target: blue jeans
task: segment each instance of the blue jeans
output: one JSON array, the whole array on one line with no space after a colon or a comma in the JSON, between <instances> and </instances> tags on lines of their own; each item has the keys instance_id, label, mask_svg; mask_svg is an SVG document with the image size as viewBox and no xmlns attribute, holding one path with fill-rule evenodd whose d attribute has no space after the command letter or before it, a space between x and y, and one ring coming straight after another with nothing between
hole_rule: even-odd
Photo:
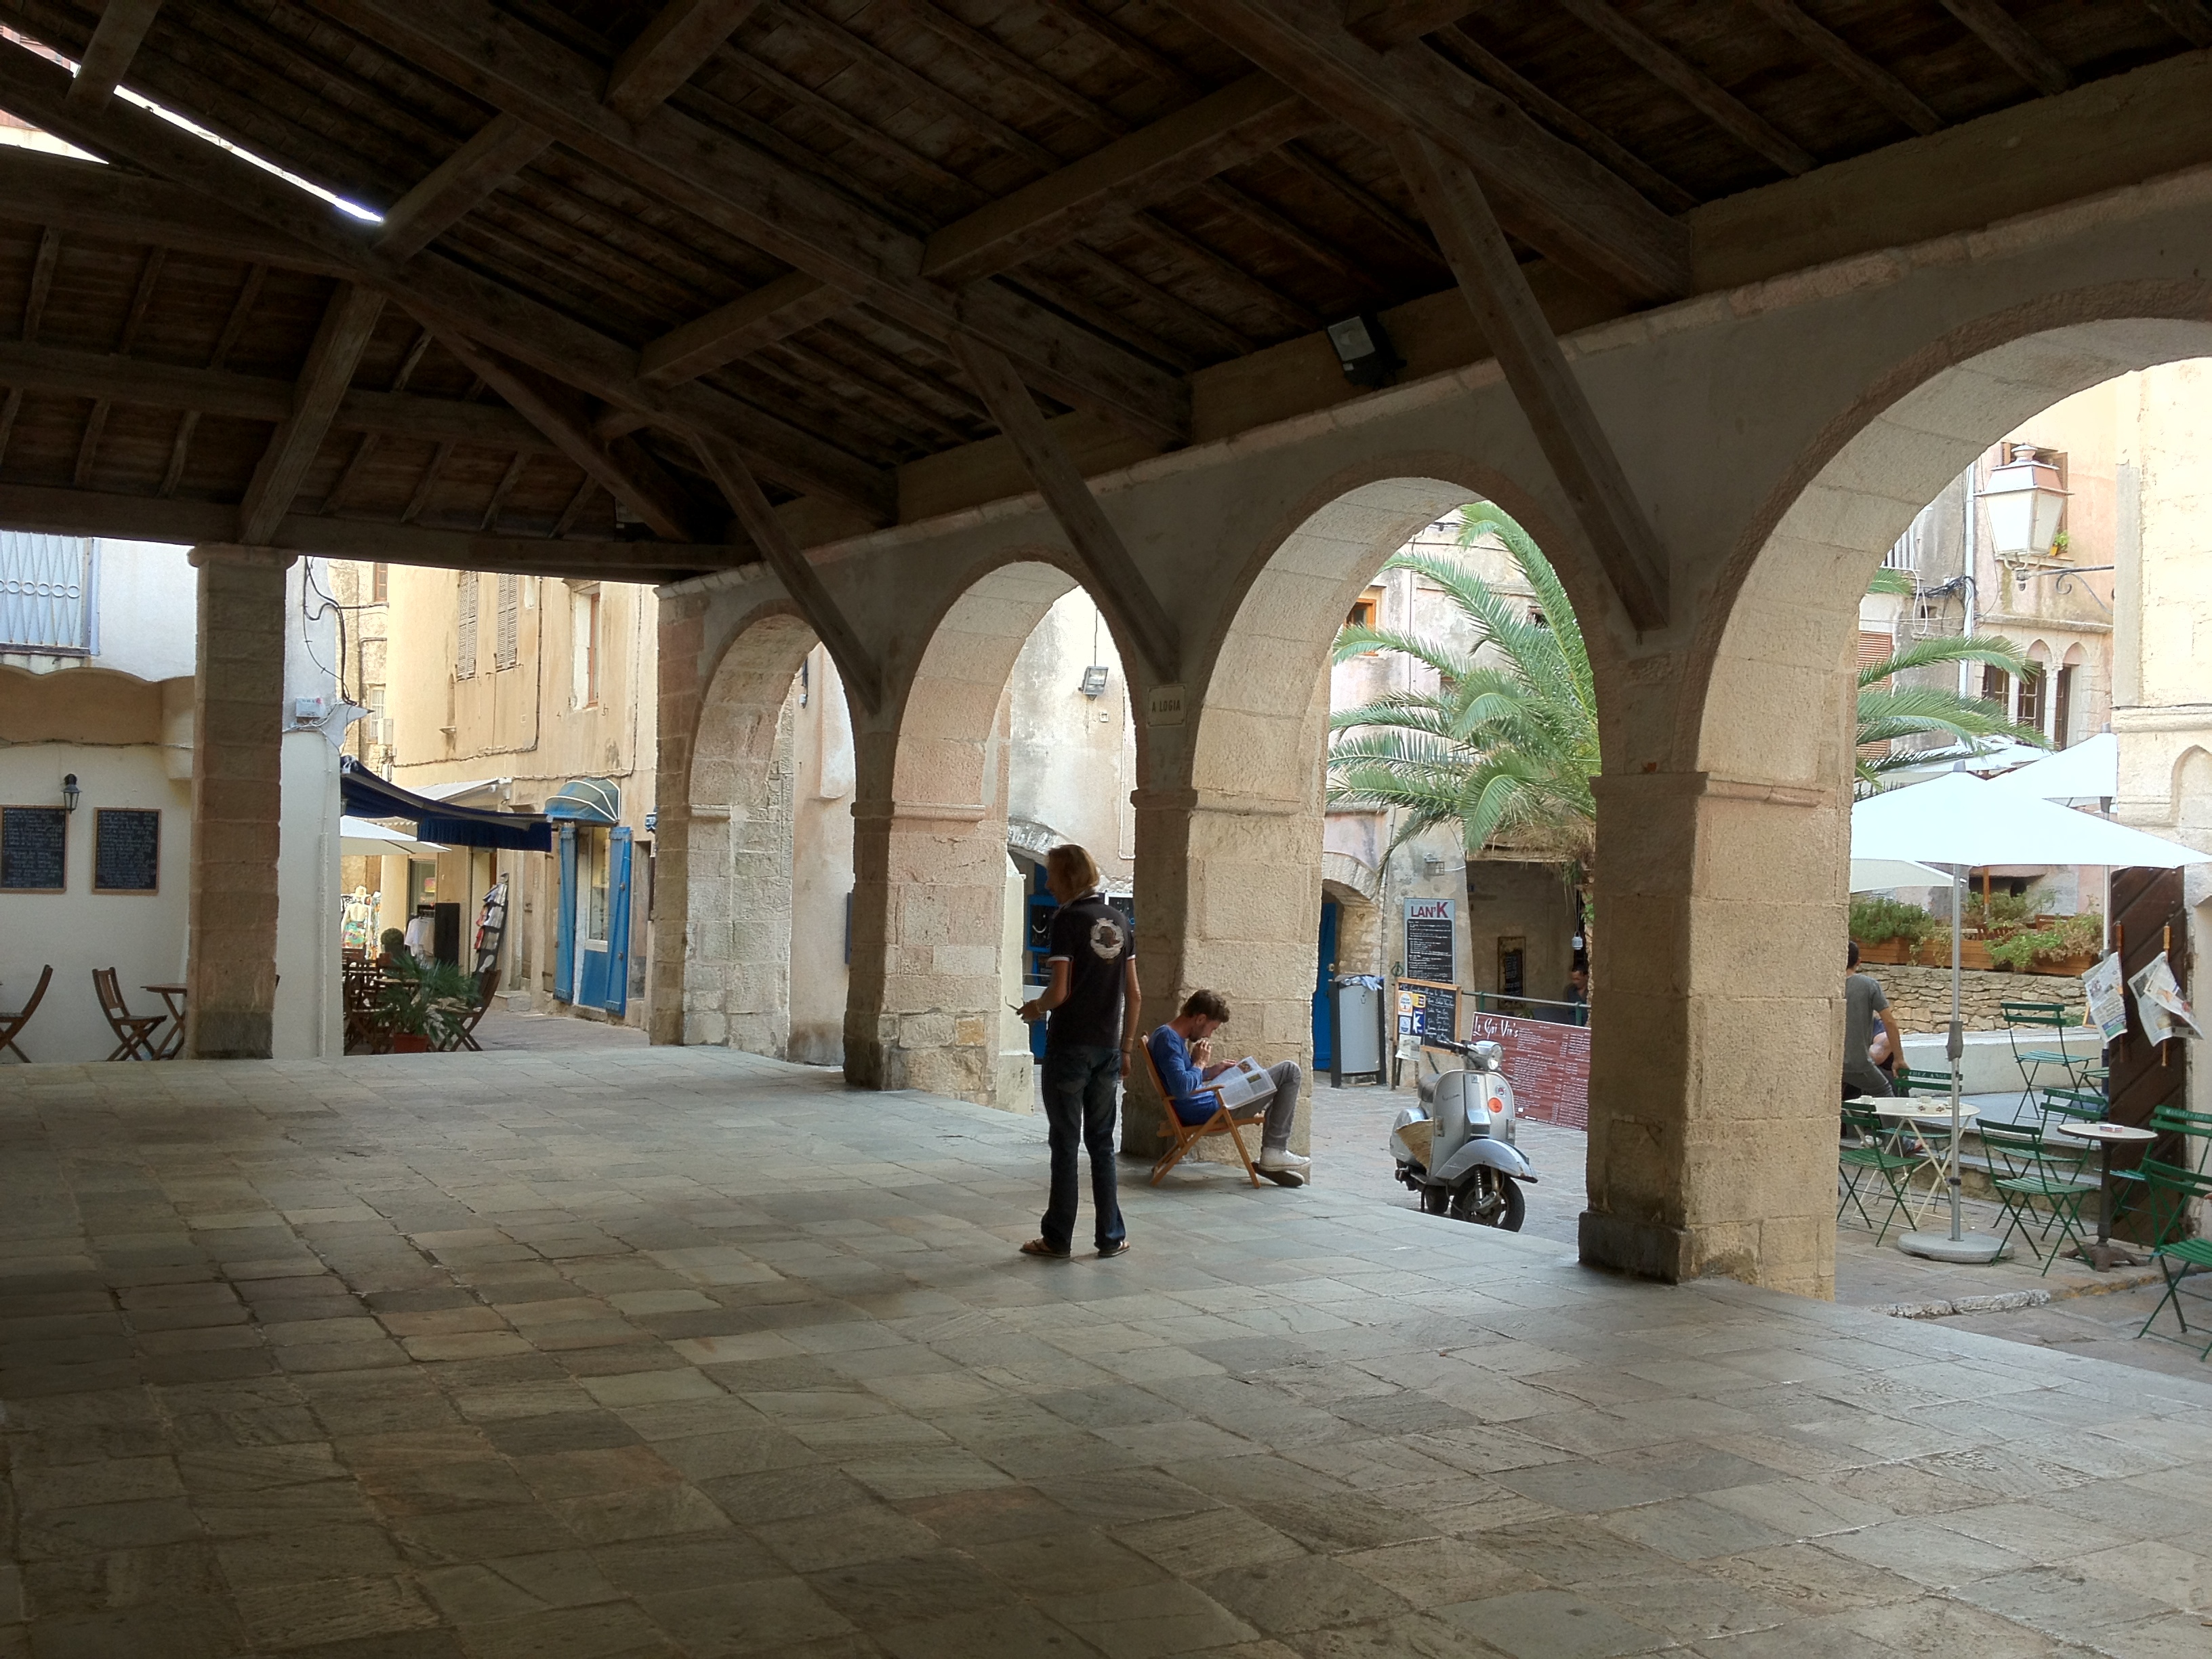
<instances>
[{"instance_id":1,"label":"blue jeans","mask_svg":"<svg viewBox=\"0 0 2212 1659\"><path fill-rule=\"evenodd\" d=\"M1103 1249L1121 1243L1126 1233L1118 1203L1114 1133L1116 1112L1115 1085L1120 1076L1120 1051L1116 1048L1067 1045L1048 1049L1042 1065L1042 1093L1049 1133L1051 1180L1048 1206L1041 1220L1041 1237L1047 1246L1060 1253L1071 1249L1078 1206L1077 1158L1079 1140L1088 1154L1091 1165L1097 1247Z\"/></svg>"}]
</instances>

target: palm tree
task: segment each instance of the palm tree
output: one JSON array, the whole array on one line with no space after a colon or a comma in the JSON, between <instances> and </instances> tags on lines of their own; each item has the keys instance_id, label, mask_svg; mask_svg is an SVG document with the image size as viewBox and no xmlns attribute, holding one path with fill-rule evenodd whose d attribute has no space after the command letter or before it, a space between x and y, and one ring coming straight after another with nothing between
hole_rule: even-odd
<instances>
[{"instance_id":1,"label":"palm tree","mask_svg":"<svg viewBox=\"0 0 2212 1659\"><path fill-rule=\"evenodd\" d=\"M1367 626L1346 625L1333 647L1335 662L1376 651L1395 653L1434 672L1435 689L1399 690L1331 714L1330 801L1401 811L1391 850L1431 829L1455 822L1470 854L1499 842L1529 858L1563 863L1577 888L1595 850L1595 805L1589 781L1601 768L1594 679L1579 623L1553 569L1525 530L1495 505L1480 501L1463 508L1460 546L1496 536L1535 597L1535 616L1524 615L1522 600L1499 594L1455 556L1409 547L1384 568L1413 570L1436 585L1468 625L1470 643ZM2030 666L2010 641L1984 636L1917 641L1858 672L1857 744L1886 748L1856 763L1860 786L1876 789L1883 775L1928 759L1928 751L1888 753L1890 739L1938 733L1963 746L1996 738L2047 747L2039 732L2008 723L2001 705L1940 688L1893 685L1894 677L1933 666L1972 661L2023 675ZM1870 592L1898 592L1895 573L1883 572Z\"/></svg>"},{"instance_id":2,"label":"palm tree","mask_svg":"<svg viewBox=\"0 0 2212 1659\"><path fill-rule=\"evenodd\" d=\"M1489 534L1501 540L1535 598L1536 616L1524 615L1521 600L1499 594L1458 558L1411 547L1401 551L1385 568L1413 570L1438 586L1471 629L1472 642L1463 647L1420 635L1357 625L1341 630L1334 648L1335 661L1376 650L1403 655L1436 672L1436 690L1401 691L1332 714L1331 800L1402 811L1392 848L1438 825L1456 821L1471 852L1499 840L1538 858L1586 867L1593 851L1595 811L1589 781L1600 768L1595 685L1579 624L1553 570L1527 532L1501 509L1480 501L1462 509L1462 547Z\"/></svg>"}]
</instances>

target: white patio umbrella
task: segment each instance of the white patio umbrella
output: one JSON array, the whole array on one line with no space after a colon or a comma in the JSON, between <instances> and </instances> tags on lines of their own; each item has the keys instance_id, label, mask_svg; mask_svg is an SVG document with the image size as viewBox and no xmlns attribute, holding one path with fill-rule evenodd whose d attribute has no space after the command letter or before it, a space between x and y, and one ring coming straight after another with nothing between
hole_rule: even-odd
<instances>
[{"instance_id":1,"label":"white patio umbrella","mask_svg":"<svg viewBox=\"0 0 2212 1659\"><path fill-rule=\"evenodd\" d=\"M341 853L348 856L394 856L433 857L446 849L441 845L413 839L399 831L367 819L349 816L341 817Z\"/></svg>"},{"instance_id":2,"label":"white patio umbrella","mask_svg":"<svg viewBox=\"0 0 2212 1659\"><path fill-rule=\"evenodd\" d=\"M1992 787L2051 799L2106 799L2118 793L2118 748L2115 734L2100 733L2075 746L2047 754L2018 769L1990 779Z\"/></svg>"},{"instance_id":3,"label":"white patio umbrella","mask_svg":"<svg viewBox=\"0 0 2212 1659\"><path fill-rule=\"evenodd\" d=\"M1948 1175L1951 1201L1950 1234L1911 1233L1901 1237L1899 1247L1913 1254L1959 1261L1989 1261L1999 1255L2001 1240L1963 1234L1957 1158L1963 1037L1960 1014L1961 921L1966 871L1972 866L2008 864L2075 864L2166 868L2212 860L2211 855L2057 805L2018 786L2008 790L1960 769L1939 778L1863 799L1853 807L1851 853L1856 859L1909 860L1953 866L1952 1005L1947 1047L1951 1072L1951 1133Z\"/></svg>"},{"instance_id":4,"label":"white patio umbrella","mask_svg":"<svg viewBox=\"0 0 2212 1659\"><path fill-rule=\"evenodd\" d=\"M1911 860L1893 859L1864 859L1855 857L1850 860L1850 891L1856 893L1895 888L1943 884L1952 879L1947 872Z\"/></svg>"}]
</instances>

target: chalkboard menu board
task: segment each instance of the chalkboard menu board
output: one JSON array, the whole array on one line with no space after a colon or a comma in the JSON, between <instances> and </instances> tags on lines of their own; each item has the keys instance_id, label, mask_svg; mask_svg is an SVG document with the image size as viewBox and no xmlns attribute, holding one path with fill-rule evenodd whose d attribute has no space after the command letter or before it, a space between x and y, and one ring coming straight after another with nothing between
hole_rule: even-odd
<instances>
[{"instance_id":1,"label":"chalkboard menu board","mask_svg":"<svg viewBox=\"0 0 2212 1659\"><path fill-rule=\"evenodd\" d=\"M67 811L62 807L9 806L0 809L0 891L61 891L65 888Z\"/></svg>"},{"instance_id":2,"label":"chalkboard menu board","mask_svg":"<svg viewBox=\"0 0 2212 1659\"><path fill-rule=\"evenodd\" d=\"M1454 911L1454 901L1448 899L1407 899L1405 905L1405 929L1403 975L1406 978L1451 985L1456 981Z\"/></svg>"},{"instance_id":3,"label":"chalkboard menu board","mask_svg":"<svg viewBox=\"0 0 2212 1659\"><path fill-rule=\"evenodd\" d=\"M1456 987L1401 980L1398 990L1400 1035L1431 1042L1457 1040Z\"/></svg>"},{"instance_id":4,"label":"chalkboard menu board","mask_svg":"<svg viewBox=\"0 0 2212 1659\"><path fill-rule=\"evenodd\" d=\"M94 890L114 893L153 893L158 889L161 813L155 810L100 809L96 810Z\"/></svg>"}]
</instances>

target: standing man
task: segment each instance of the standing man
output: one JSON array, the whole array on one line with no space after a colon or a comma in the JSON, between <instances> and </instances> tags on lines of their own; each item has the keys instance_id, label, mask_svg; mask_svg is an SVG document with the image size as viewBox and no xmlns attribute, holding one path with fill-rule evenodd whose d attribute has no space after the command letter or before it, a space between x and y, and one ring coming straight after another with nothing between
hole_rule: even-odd
<instances>
[{"instance_id":1,"label":"standing man","mask_svg":"<svg viewBox=\"0 0 2212 1659\"><path fill-rule=\"evenodd\" d=\"M1051 922L1047 962L1050 979L1044 993L1017 1011L1024 1021L1048 1020L1041 1087L1049 1133L1051 1185L1039 1237L1021 1246L1025 1255L1065 1259L1070 1255L1078 1204L1077 1152L1079 1138L1089 1158L1092 1178L1097 1254L1105 1259L1130 1249L1118 1203L1115 1158L1115 1087L1136 1039L1139 992L1130 923L1103 899L1096 861L1079 845L1066 844L1053 848L1046 859L1046 885L1060 906Z\"/></svg>"}]
</instances>

